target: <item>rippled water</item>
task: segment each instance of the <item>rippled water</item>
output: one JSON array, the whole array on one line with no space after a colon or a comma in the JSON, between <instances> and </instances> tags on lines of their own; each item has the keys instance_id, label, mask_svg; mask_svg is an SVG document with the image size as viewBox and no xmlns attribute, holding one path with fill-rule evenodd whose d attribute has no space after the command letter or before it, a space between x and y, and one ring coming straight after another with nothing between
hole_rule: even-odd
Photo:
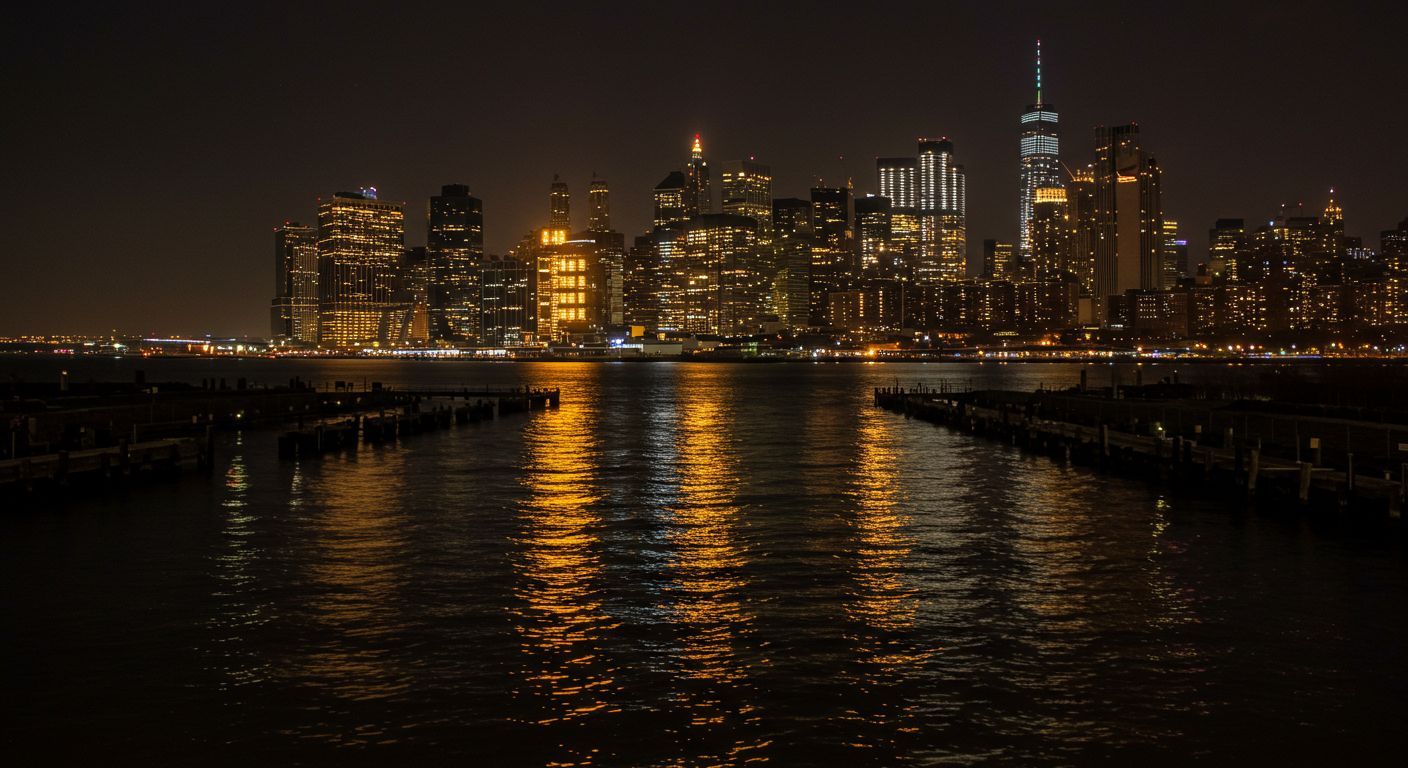
<instances>
[{"instance_id":1,"label":"rippled water","mask_svg":"<svg viewBox=\"0 0 1408 768\"><path fill-rule=\"evenodd\" d=\"M952 378L1024 387L1073 381L1074 367L305 363L246 368L227 363L169 361L147 378L262 374L430 383L544 383L564 388L561 410L453 429L322 461L279 462L272 430L223 435L217 473L39 511L8 511L0 522L4 624L4 752L11 755L289 763L444 761L513 765L652 765L1169 762L1356 759L1384 763L1397 746L1408 688L1404 646L1408 584L1399 534L1376 526L1261 512L1061 464L871 408L870 386Z\"/></svg>"}]
</instances>

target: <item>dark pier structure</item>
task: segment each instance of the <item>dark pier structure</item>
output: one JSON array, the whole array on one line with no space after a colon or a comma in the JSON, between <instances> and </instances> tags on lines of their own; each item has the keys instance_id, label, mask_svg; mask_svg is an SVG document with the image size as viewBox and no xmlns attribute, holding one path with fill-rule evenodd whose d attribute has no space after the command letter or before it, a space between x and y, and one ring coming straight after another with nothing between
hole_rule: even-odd
<instances>
[{"instance_id":1,"label":"dark pier structure","mask_svg":"<svg viewBox=\"0 0 1408 768\"><path fill-rule=\"evenodd\" d=\"M256 386L244 380L206 379L198 385L176 382L148 384L140 372L131 383L11 383L0 385L0 498L77 485L98 485L138 478L166 477L213 466L214 431L292 423L297 427L278 438L281 456L296 457L355 447L360 439L376 444L420 432L512 414L559 407L559 389L512 388L394 389L373 383L334 382L320 388L296 378L278 387Z\"/></svg>"},{"instance_id":2,"label":"dark pier structure","mask_svg":"<svg viewBox=\"0 0 1408 768\"><path fill-rule=\"evenodd\" d=\"M1272 400L1210 399L1196 387L1165 382L1159 384L1026 392L972 389L951 385L875 388L873 404L899 414L1002 442L1064 461L1089 465L1106 471L1139 475L1222 492L1231 491L1255 501L1276 505L1362 510L1399 519L1408 490L1408 418L1364 419L1366 414L1313 405L1281 403Z\"/></svg>"}]
</instances>

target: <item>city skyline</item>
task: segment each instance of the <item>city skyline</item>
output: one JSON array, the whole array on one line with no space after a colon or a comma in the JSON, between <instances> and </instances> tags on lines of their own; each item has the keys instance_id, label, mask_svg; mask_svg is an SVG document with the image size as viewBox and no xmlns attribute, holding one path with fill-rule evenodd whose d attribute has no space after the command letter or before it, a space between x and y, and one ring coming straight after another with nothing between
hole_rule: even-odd
<instances>
[{"instance_id":1,"label":"city skyline","mask_svg":"<svg viewBox=\"0 0 1408 768\"><path fill-rule=\"evenodd\" d=\"M1164 33L1203 29L1203 45L1174 58L1164 35L1151 35L1137 45L1112 33L1150 20L1141 9L1125 24L1051 18L1035 10L1007 26L968 6L947 11L968 33L948 40L944 55L957 58L935 90L919 74L931 54L909 52L868 101L854 89L828 106L767 89L738 86L733 66L718 68L713 79L686 67L675 97L630 98L646 76L612 53L597 83L576 72L553 113L583 115L585 94L615 96L622 114L606 106L595 121L567 119L549 130L527 116L513 138L492 114L511 116L540 65L509 58L481 83L480 110L491 119L452 127L464 139L448 143L434 131L396 119L362 121L357 140L313 129L318 109L300 105L278 129L234 118L228 98L217 98L157 61L116 56L98 78L131 68L151 73L155 85L187 94L171 111L176 124L163 126L137 108L142 96L118 89L101 97L133 96L103 133L87 122L68 120L57 138L40 137L27 125L21 137L37 148L19 163L19 183L7 188L12 210L35 227L9 235L11 271L27 289L0 314L4 332L93 332L112 328L263 335L269 324L254 308L267 303L268 228L286 220L311 221L317 200L337 190L375 184L384 198L408 203L407 246L425 244L418 208L445 185L464 184L483 204L485 251L500 255L545 219L545 181L559 173L577 197L573 227L584 227L588 184L595 174L611 184L613 227L631 237L648 229L651 190L664 169L677 167L681 136L704 135L718 204L719 169L725 161L753 159L771 168L774 197L803 197L818 177L831 187L853 179L857 197L876 190L875 159L911 154L918 136L949 136L967 173L967 275L979 274L981 241L1017 239L1017 117L1031 100L1032 45L1042 39L1043 98L1061 107L1061 158L1083 160L1094 152L1094 126L1135 122L1163 169L1163 215L1180 222L1193 262L1206 257L1206 232L1218 218L1270 219L1282 203L1303 202L1314 213L1331 186L1347 215L1346 230L1371 243L1404 216L1393 180L1404 154L1386 131L1364 131L1354 120L1393 126L1402 100L1372 101L1380 117L1360 116L1377 83L1362 74L1390 50L1364 39L1393 24L1356 24L1366 11L1350 9L1316 24L1354 28L1353 42L1317 34L1318 48L1289 44L1311 35L1292 8L1266 6L1214 16L1192 10L1159 20ZM234 41L250 38L265 18L225 27L175 11L142 34L178 38L168 61L207 58L191 41L224 41L235 49L209 76L218 83L226 67L249 57ZM110 12L102 32L78 23L68 40L94 43L81 54L56 53L60 65L17 86L69 84L85 57L125 50L117 36L144 14ZM392 88L390 74L408 71L383 48L372 45L338 92L308 102L342 110ZM864 81L879 63L863 60L876 44L867 33L897 12L864 19L848 44L836 23L808 23L801 27L857 56L835 72L838 84ZM109 204L94 209L89 227L63 228L42 205L58 182L102 189ZM757 10L751 34L785 43L770 64L806 63L779 12ZM243 87L298 82L325 66L311 53L255 74ZM588 39L646 23L641 19L574 19L564 10L561 21ZM1111 54L1141 52L1141 81L1124 66L1098 66L1088 54L1092 40L1107 41ZM69 118L105 105L22 92ZM1259 59L1221 44L1269 35L1285 42ZM48 250L65 255L41 268L15 255ZM227 142L232 133L248 139L218 153L200 152L201 142ZM1253 87L1270 68L1287 82L1279 90ZM53 33L56 18L36 19L34 46ZM405 100L420 110L430 95L418 84ZM34 65L43 57L24 47L8 54ZM559 41L568 57L583 44L566 34ZM386 76L367 79L373 62L389 63ZM701 23L736 20L743 11L725 11ZM674 49L685 54L704 43L678 39ZM295 8L286 20L291 30L308 21ZM625 34L649 51L661 44ZM486 29L513 19L485 17ZM261 97L287 106L288 94ZM392 35L410 34L392 22Z\"/></svg>"}]
</instances>

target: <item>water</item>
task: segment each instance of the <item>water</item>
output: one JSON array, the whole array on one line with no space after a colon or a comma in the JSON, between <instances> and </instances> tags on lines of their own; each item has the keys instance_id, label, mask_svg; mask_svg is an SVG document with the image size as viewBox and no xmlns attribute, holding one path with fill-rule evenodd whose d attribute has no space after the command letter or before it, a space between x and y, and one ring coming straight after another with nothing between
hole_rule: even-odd
<instances>
[{"instance_id":1,"label":"water","mask_svg":"<svg viewBox=\"0 0 1408 768\"><path fill-rule=\"evenodd\" d=\"M379 763L452 759L494 765L1043 764L1262 760L1386 762L1397 750L1405 699L1406 570L1398 533L1290 512L1278 516L1061 464L871 408L870 387L944 379L1024 388L1073 382L1079 369L1065 366L610 364L502 364L168 360L142 363L149 379L223 377L562 386L562 409L413 437L397 445L296 464L277 460L273 430L222 435L216 473L0 517L0 593L3 597L3 754L55 762L78 757L171 762ZM129 380L133 361L69 361L77 376Z\"/></svg>"}]
</instances>

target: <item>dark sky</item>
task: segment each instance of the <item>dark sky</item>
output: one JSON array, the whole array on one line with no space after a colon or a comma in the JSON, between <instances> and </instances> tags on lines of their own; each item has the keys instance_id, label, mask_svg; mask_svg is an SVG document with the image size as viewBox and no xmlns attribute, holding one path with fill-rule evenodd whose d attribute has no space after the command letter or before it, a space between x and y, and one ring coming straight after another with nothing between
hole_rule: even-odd
<instances>
[{"instance_id":1,"label":"dark sky","mask_svg":"<svg viewBox=\"0 0 1408 768\"><path fill-rule=\"evenodd\" d=\"M464 182L484 201L487 247L500 253L546 218L548 184L556 171L573 186L575 223L584 226L586 183L594 170L611 182L615 227L633 235L648 224L652 184L685 159L691 134L702 131L711 164L750 155L773 166L777 196L803 195L816 176L874 192L874 156L910 154L919 135L949 135L967 169L970 254L979 255L981 239L1016 237L1018 113L1032 100L1032 41L1043 38L1046 97L1062 111L1063 160L1089 162L1095 124L1136 121L1165 171L1165 213L1181 221L1197 258L1204 253L1206 228L1219 216L1267 218L1284 202L1320 206L1329 186L1338 187L1349 230L1377 247L1378 233L1408 215L1407 11L1386 2L1353 6L1329 2L1204 3L785 2L719 3L365 3L342 1L247 7L230 3L54 3L12 13L4 26L5 180L0 334L105 331L265 335L272 287L272 226L286 218L312 221L317 197L368 183L408 205L408 244L423 244L425 200L445 183Z\"/></svg>"}]
</instances>

